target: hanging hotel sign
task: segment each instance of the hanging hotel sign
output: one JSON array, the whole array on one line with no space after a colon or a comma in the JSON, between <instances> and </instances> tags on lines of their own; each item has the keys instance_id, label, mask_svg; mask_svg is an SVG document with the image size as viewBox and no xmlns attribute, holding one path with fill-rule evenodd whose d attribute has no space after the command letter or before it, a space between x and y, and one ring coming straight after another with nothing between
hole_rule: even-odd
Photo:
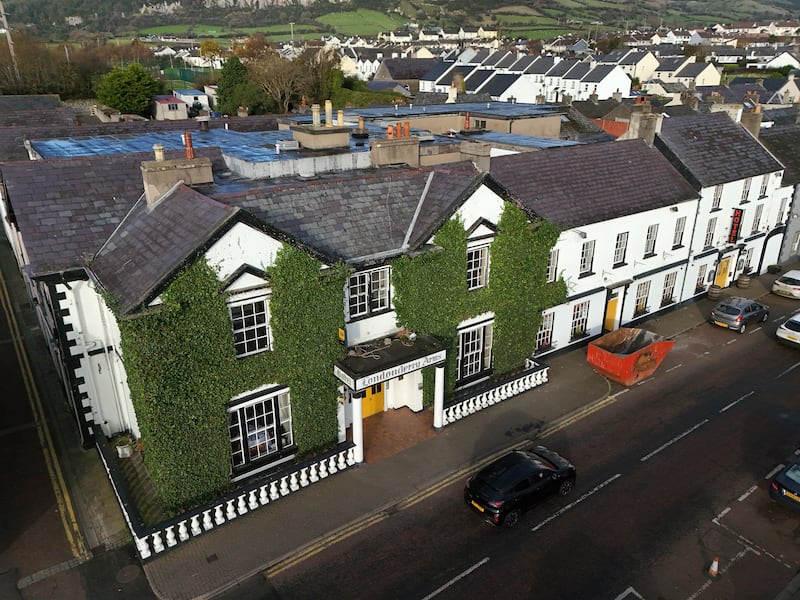
<instances>
[{"instance_id":1,"label":"hanging hotel sign","mask_svg":"<svg viewBox=\"0 0 800 600\"><path fill-rule=\"evenodd\" d=\"M355 379L349 375L342 369L338 365L334 365L334 375L354 391L360 391L378 383L386 381L421 369L425 367L440 363L444 361L446 357L446 350L443 349L432 354L371 374Z\"/></svg>"},{"instance_id":2,"label":"hanging hotel sign","mask_svg":"<svg viewBox=\"0 0 800 600\"><path fill-rule=\"evenodd\" d=\"M743 214L743 210L738 208L733 210L733 215L728 241L729 244L733 244L736 243L740 233Z\"/></svg>"}]
</instances>

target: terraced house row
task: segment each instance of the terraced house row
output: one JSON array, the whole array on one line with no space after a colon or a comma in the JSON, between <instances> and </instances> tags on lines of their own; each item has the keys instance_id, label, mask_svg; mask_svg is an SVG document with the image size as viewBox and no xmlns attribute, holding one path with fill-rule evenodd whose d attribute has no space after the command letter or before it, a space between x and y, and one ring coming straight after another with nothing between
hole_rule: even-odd
<instances>
[{"instance_id":1,"label":"terraced house row","mask_svg":"<svg viewBox=\"0 0 800 600\"><path fill-rule=\"evenodd\" d=\"M704 295L710 285L729 286L742 272L760 272L798 253L794 215L795 167L783 164L781 153L798 137L795 123L774 129L772 152L726 112L669 118L637 112L626 139L588 143L560 140L559 125L568 120L566 106L492 103L342 111L322 110L281 120L276 128L244 132L207 120L190 132L161 125L113 135L42 137L24 141L30 160L0 162L3 221L86 445L99 444L114 476L106 444L123 432L140 441L150 478L173 516L160 523L144 523L130 506L126 509L141 558L150 558L246 512L264 506L364 460L364 418L392 410L428 411L431 427L440 429L549 380L546 356ZM510 131L553 132L549 137Z\"/></svg>"}]
</instances>

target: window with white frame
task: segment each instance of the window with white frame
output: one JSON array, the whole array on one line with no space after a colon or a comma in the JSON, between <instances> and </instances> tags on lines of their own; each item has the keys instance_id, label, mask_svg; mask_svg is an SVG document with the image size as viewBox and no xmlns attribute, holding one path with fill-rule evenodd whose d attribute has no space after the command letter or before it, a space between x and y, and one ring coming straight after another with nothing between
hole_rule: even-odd
<instances>
[{"instance_id":1,"label":"window with white frame","mask_svg":"<svg viewBox=\"0 0 800 600\"><path fill-rule=\"evenodd\" d=\"M457 360L458 380L462 381L472 379L488 373L491 369L492 359L493 323L489 321L475 326L459 330L458 355Z\"/></svg>"},{"instance_id":2,"label":"window with white frame","mask_svg":"<svg viewBox=\"0 0 800 600\"><path fill-rule=\"evenodd\" d=\"M705 282L707 271L707 266L708 265L704 264L699 267L696 281L696 285L695 292L700 292L705 290Z\"/></svg>"},{"instance_id":3,"label":"window with white frame","mask_svg":"<svg viewBox=\"0 0 800 600\"><path fill-rule=\"evenodd\" d=\"M657 236L658 228L658 224L653 224L648 227L646 237L645 246L645 250L644 257L652 256L655 252L655 248Z\"/></svg>"},{"instance_id":4,"label":"window with white frame","mask_svg":"<svg viewBox=\"0 0 800 600\"><path fill-rule=\"evenodd\" d=\"M753 252L753 248L749 247L745 252L743 258L743 269L746 273L750 271Z\"/></svg>"},{"instance_id":5,"label":"window with white frame","mask_svg":"<svg viewBox=\"0 0 800 600\"><path fill-rule=\"evenodd\" d=\"M800 251L800 230L794 234L794 237L791 246L791 253L796 256Z\"/></svg>"},{"instance_id":6,"label":"window with white frame","mask_svg":"<svg viewBox=\"0 0 800 600\"><path fill-rule=\"evenodd\" d=\"M662 300L661 305L665 306L674 302L674 292L677 279L677 271L673 271L666 274L664 280L664 284L662 294Z\"/></svg>"},{"instance_id":7,"label":"window with white frame","mask_svg":"<svg viewBox=\"0 0 800 600\"><path fill-rule=\"evenodd\" d=\"M270 325L269 301L270 297L269 290L263 289L233 294L226 299L232 328L236 356L240 358L272 350L272 335Z\"/></svg>"},{"instance_id":8,"label":"window with white frame","mask_svg":"<svg viewBox=\"0 0 800 600\"><path fill-rule=\"evenodd\" d=\"M651 282L648 280L639 283L636 290L634 316L639 316L648 313L647 302L649 297Z\"/></svg>"},{"instance_id":9,"label":"window with white frame","mask_svg":"<svg viewBox=\"0 0 800 600\"><path fill-rule=\"evenodd\" d=\"M390 267L382 267L377 269L357 273L348 279L348 299L349 315L350 319L368 316L372 314L387 311L390 306L389 298L390 292Z\"/></svg>"},{"instance_id":10,"label":"window with white frame","mask_svg":"<svg viewBox=\"0 0 800 600\"><path fill-rule=\"evenodd\" d=\"M616 238L613 264L614 266L623 265L625 261L629 232L622 232L617 234Z\"/></svg>"},{"instance_id":11,"label":"window with white frame","mask_svg":"<svg viewBox=\"0 0 800 600\"><path fill-rule=\"evenodd\" d=\"M741 203L747 203L751 185L751 178L746 178L743 183L743 189L741 199Z\"/></svg>"},{"instance_id":12,"label":"window with white frame","mask_svg":"<svg viewBox=\"0 0 800 600\"><path fill-rule=\"evenodd\" d=\"M546 349L552 347L552 338L555 312L542 313L542 320L536 336L536 350Z\"/></svg>"},{"instance_id":13,"label":"window with white frame","mask_svg":"<svg viewBox=\"0 0 800 600\"><path fill-rule=\"evenodd\" d=\"M769 174L765 174L762 178L761 185L759 193L759 197L761 198L765 197L767 193L767 189L770 176Z\"/></svg>"},{"instance_id":14,"label":"window with white frame","mask_svg":"<svg viewBox=\"0 0 800 600\"><path fill-rule=\"evenodd\" d=\"M784 196L781 200L779 210L777 216L776 224L775 225L776 227L782 223L786 216L786 209L788 202L788 197Z\"/></svg>"},{"instance_id":15,"label":"window with white frame","mask_svg":"<svg viewBox=\"0 0 800 600\"><path fill-rule=\"evenodd\" d=\"M589 307L589 301L587 300L573 305L573 309L571 327L571 336L573 339L587 335Z\"/></svg>"},{"instance_id":16,"label":"window with white frame","mask_svg":"<svg viewBox=\"0 0 800 600\"><path fill-rule=\"evenodd\" d=\"M272 458L276 458L294 447L290 396L287 387L256 394L229 407L229 437L231 449L231 466L234 471L246 469L260 462L267 462Z\"/></svg>"},{"instance_id":17,"label":"window with white frame","mask_svg":"<svg viewBox=\"0 0 800 600\"><path fill-rule=\"evenodd\" d=\"M174 103L169 103L168 106L168 111L177 111L178 109L178 104Z\"/></svg>"},{"instance_id":18,"label":"window with white frame","mask_svg":"<svg viewBox=\"0 0 800 600\"><path fill-rule=\"evenodd\" d=\"M681 247L683 243L683 238L685 230L686 216L682 216L677 219L676 222L673 239L673 249L676 248Z\"/></svg>"},{"instance_id":19,"label":"window with white frame","mask_svg":"<svg viewBox=\"0 0 800 600\"><path fill-rule=\"evenodd\" d=\"M581 250L579 275L582 276L591 274L592 270L593 259L595 244L594 239L583 243Z\"/></svg>"},{"instance_id":20,"label":"window with white frame","mask_svg":"<svg viewBox=\"0 0 800 600\"><path fill-rule=\"evenodd\" d=\"M485 287L488 281L489 261L489 244L483 244L467 248L467 279L468 289L472 290Z\"/></svg>"},{"instance_id":21,"label":"window with white frame","mask_svg":"<svg viewBox=\"0 0 800 600\"><path fill-rule=\"evenodd\" d=\"M549 257L546 274L546 281L549 283L556 281L558 274L558 264L559 250L556 248L552 248L550 252Z\"/></svg>"},{"instance_id":22,"label":"window with white frame","mask_svg":"<svg viewBox=\"0 0 800 600\"><path fill-rule=\"evenodd\" d=\"M751 234L754 234L758 232L761 224L762 217L764 205L759 203L755 208L752 226Z\"/></svg>"},{"instance_id":23,"label":"window with white frame","mask_svg":"<svg viewBox=\"0 0 800 600\"><path fill-rule=\"evenodd\" d=\"M721 197L723 189L723 185L715 185L711 209L714 210L719 209L721 201Z\"/></svg>"},{"instance_id":24,"label":"window with white frame","mask_svg":"<svg viewBox=\"0 0 800 600\"><path fill-rule=\"evenodd\" d=\"M714 239L716 227L717 218L715 217L708 220L704 243L704 248L709 248L713 246Z\"/></svg>"}]
</instances>

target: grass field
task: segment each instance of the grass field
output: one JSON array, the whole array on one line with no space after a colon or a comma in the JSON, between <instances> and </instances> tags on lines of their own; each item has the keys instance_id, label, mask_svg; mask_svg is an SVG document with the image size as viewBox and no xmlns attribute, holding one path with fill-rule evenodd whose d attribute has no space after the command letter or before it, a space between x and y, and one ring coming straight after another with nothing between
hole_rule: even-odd
<instances>
[{"instance_id":1,"label":"grass field","mask_svg":"<svg viewBox=\"0 0 800 600\"><path fill-rule=\"evenodd\" d=\"M404 17L395 14L389 15L377 11L365 9L360 9L353 11L329 13L317 19L320 23L334 28L337 33L343 35L374 36L382 31L386 32L394 30L402 26L407 21Z\"/></svg>"}]
</instances>

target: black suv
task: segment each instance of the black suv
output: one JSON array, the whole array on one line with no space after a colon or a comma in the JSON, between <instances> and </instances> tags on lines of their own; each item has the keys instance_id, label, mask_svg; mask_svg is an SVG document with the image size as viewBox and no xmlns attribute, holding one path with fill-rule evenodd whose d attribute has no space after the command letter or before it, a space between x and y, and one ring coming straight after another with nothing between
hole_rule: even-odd
<instances>
[{"instance_id":1,"label":"black suv","mask_svg":"<svg viewBox=\"0 0 800 600\"><path fill-rule=\"evenodd\" d=\"M511 451L482 469L468 480L464 492L465 503L482 515L486 521L496 526L514 527L523 512L549 494L557 493L562 496L568 495L573 489L576 476L576 469L569 461L555 452L549 450L542 446L537 446L532 449Z\"/></svg>"}]
</instances>

